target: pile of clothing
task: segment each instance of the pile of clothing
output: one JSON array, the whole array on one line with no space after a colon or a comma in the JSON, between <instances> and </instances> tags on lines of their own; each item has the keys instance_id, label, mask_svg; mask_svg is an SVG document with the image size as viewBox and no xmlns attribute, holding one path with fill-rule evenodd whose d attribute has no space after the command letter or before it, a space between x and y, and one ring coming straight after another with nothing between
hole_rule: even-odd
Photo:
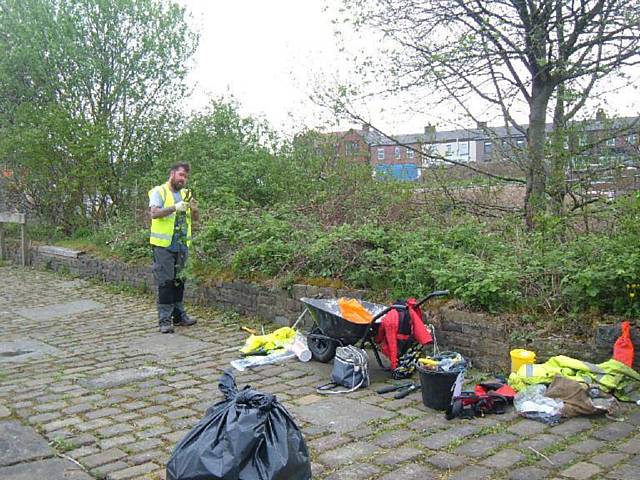
<instances>
[{"instance_id":1,"label":"pile of clothing","mask_svg":"<svg viewBox=\"0 0 640 480\"><path fill-rule=\"evenodd\" d=\"M627 365L613 358L599 364L595 364L560 355L552 357L546 362L542 364L530 364L522 365L518 370L509 376L509 384L517 391L523 390L527 385L542 384L551 384L557 375L591 386L597 386L600 390L611 394L621 401L626 402L635 402L640 400L640 374Z\"/></svg>"}]
</instances>

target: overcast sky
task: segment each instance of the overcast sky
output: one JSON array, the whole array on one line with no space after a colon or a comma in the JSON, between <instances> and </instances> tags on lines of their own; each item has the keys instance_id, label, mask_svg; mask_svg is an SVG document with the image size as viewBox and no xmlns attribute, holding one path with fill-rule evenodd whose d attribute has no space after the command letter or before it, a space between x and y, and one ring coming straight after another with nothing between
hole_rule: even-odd
<instances>
[{"instance_id":1,"label":"overcast sky","mask_svg":"<svg viewBox=\"0 0 640 480\"><path fill-rule=\"evenodd\" d=\"M189 105L197 109L206 104L211 97L234 95L241 105L244 113L264 117L277 129L290 130L300 125L315 126L322 124L322 111L309 101L310 84L317 73L336 64L339 58L329 13L322 11L327 0L236 0L232 1L182 0L192 15L195 25L201 36L190 79L194 92Z\"/></svg>"},{"instance_id":2,"label":"overcast sky","mask_svg":"<svg viewBox=\"0 0 640 480\"><path fill-rule=\"evenodd\" d=\"M189 81L194 89L188 107L197 110L202 109L212 98L233 95L240 104L242 114L266 118L275 129L288 133L299 131L305 126L315 128L325 125L332 116L309 100L314 84L329 79L338 71L343 80L349 67L346 55L339 52L331 21L341 0L179 0L191 14L195 29L200 33L200 45L195 57ZM427 123L452 125L444 119L451 112L412 113L408 110L388 111L390 105L370 104L367 109L361 111L374 125L389 133L419 133ZM622 115L635 115L638 111L637 91L612 100ZM377 48L379 43L373 38L361 42L354 38L346 42L347 47L357 51L364 48ZM340 127L358 126L353 122L342 122ZM500 121L484 118L492 125L498 125Z\"/></svg>"}]
</instances>

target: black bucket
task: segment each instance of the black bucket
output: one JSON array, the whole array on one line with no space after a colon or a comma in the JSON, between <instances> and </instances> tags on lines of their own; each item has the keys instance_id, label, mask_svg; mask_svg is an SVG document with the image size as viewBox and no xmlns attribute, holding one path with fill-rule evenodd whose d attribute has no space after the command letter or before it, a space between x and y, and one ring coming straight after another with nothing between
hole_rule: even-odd
<instances>
[{"instance_id":1,"label":"black bucket","mask_svg":"<svg viewBox=\"0 0 640 480\"><path fill-rule=\"evenodd\" d=\"M458 376L461 371L457 370L450 372L446 372L431 370L418 366L421 384L422 396L423 404L427 407L438 410L445 410L449 407L452 398L454 385Z\"/></svg>"}]
</instances>

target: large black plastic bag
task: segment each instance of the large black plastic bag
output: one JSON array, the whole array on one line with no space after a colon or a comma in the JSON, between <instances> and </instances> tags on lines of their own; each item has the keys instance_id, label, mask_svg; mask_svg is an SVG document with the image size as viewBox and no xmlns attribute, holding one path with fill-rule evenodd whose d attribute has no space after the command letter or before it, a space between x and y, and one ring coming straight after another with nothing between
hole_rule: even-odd
<instances>
[{"instance_id":1,"label":"large black plastic bag","mask_svg":"<svg viewBox=\"0 0 640 480\"><path fill-rule=\"evenodd\" d=\"M207 411L204 417L176 446L167 465L167 480L311 480L311 471L308 451L301 432L286 409L279 403L274 395L256 391L247 386L238 392L234 377L226 371L220 379L219 388L225 398Z\"/></svg>"}]
</instances>

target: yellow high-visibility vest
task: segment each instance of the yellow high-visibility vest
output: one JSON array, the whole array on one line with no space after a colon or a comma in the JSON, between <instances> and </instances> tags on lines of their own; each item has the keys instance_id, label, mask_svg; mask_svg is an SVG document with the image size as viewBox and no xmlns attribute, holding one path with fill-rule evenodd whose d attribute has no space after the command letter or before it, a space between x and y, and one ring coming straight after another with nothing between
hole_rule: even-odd
<instances>
[{"instance_id":1,"label":"yellow high-visibility vest","mask_svg":"<svg viewBox=\"0 0 640 480\"><path fill-rule=\"evenodd\" d=\"M150 241L152 245L163 247L170 247L175 227L176 212L167 216L159 218L154 218L151 220ZM174 197L167 181L167 183L155 187L148 191L149 199L155 191L159 191L160 195L163 200L163 208L167 208L174 205ZM186 245L188 248L191 244L191 211L187 208L186 215L187 234L186 241ZM180 193L183 200L186 198L188 190L182 188Z\"/></svg>"}]
</instances>

